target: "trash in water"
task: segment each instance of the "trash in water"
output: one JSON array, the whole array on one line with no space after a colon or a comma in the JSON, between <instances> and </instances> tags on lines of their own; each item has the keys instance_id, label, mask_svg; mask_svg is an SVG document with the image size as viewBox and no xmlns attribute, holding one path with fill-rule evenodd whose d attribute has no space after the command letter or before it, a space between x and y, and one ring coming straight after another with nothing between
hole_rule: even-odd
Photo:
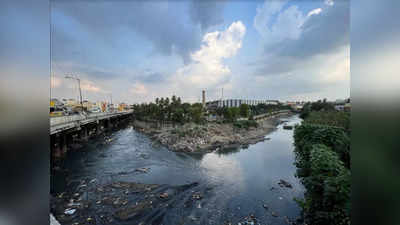
<instances>
[{"instance_id":1,"label":"trash in water","mask_svg":"<svg viewBox=\"0 0 400 225\"><path fill-rule=\"evenodd\" d=\"M64 214L69 215L73 215L76 211L76 209L73 209L69 208L65 210L64 213Z\"/></svg>"},{"instance_id":2,"label":"trash in water","mask_svg":"<svg viewBox=\"0 0 400 225\"><path fill-rule=\"evenodd\" d=\"M200 194L196 193L192 195L192 199L196 200L200 200L202 197Z\"/></svg>"},{"instance_id":3,"label":"trash in water","mask_svg":"<svg viewBox=\"0 0 400 225\"><path fill-rule=\"evenodd\" d=\"M149 168L139 168L134 171L136 171L144 173L146 173L151 169Z\"/></svg>"},{"instance_id":4,"label":"trash in water","mask_svg":"<svg viewBox=\"0 0 400 225\"><path fill-rule=\"evenodd\" d=\"M292 185L288 182L284 180L281 179L278 183L280 187L292 188Z\"/></svg>"},{"instance_id":5,"label":"trash in water","mask_svg":"<svg viewBox=\"0 0 400 225\"><path fill-rule=\"evenodd\" d=\"M165 193L161 193L159 197L165 199L163 198L168 198L168 193L164 192Z\"/></svg>"}]
</instances>

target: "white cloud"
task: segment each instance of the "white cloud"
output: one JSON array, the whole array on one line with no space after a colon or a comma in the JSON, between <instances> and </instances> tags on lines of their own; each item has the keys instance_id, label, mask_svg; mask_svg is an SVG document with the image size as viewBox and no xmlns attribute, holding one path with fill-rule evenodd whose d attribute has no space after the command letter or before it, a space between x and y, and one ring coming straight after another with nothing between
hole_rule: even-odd
<instances>
[{"instance_id":1,"label":"white cloud","mask_svg":"<svg viewBox=\"0 0 400 225\"><path fill-rule=\"evenodd\" d=\"M131 86L133 87L130 90L131 93L135 95L144 95L148 93L148 90L145 85L142 84L138 82Z\"/></svg>"},{"instance_id":2,"label":"white cloud","mask_svg":"<svg viewBox=\"0 0 400 225\"><path fill-rule=\"evenodd\" d=\"M283 7L287 2L287 0L283 0L281 1L265 1L263 5L262 6L258 6L256 10L256 15L254 19L254 26L257 31L262 34L263 34L268 31L268 27L267 26L270 21L272 18L272 16L276 15L281 11Z\"/></svg>"},{"instance_id":3,"label":"white cloud","mask_svg":"<svg viewBox=\"0 0 400 225\"><path fill-rule=\"evenodd\" d=\"M287 4L287 1L265 1L263 5L257 7L253 25L254 25L255 29L260 33L264 40L265 44L272 45L284 40L289 39L297 39L301 33L301 27L304 23L307 17L301 12L297 6L293 5L282 11L283 7Z\"/></svg>"},{"instance_id":4,"label":"white cloud","mask_svg":"<svg viewBox=\"0 0 400 225\"><path fill-rule=\"evenodd\" d=\"M85 91L94 92L103 92L103 90L99 87L97 86L92 82L88 80L82 80L81 83L81 89Z\"/></svg>"},{"instance_id":5,"label":"white cloud","mask_svg":"<svg viewBox=\"0 0 400 225\"><path fill-rule=\"evenodd\" d=\"M313 15L317 15L321 13L322 11L322 9L321 8L317 8L315 9L310 11L307 15L309 17Z\"/></svg>"},{"instance_id":6,"label":"white cloud","mask_svg":"<svg viewBox=\"0 0 400 225\"><path fill-rule=\"evenodd\" d=\"M51 88L57 88L61 86L62 85L62 81L59 77L53 76L50 77L51 81Z\"/></svg>"},{"instance_id":7,"label":"white cloud","mask_svg":"<svg viewBox=\"0 0 400 225\"><path fill-rule=\"evenodd\" d=\"M193 62L177 70L176 76L172 78L179 82L180 87L201 88L208 88L220 85L228 80L231 72L229 67L223 64L223 59L230 58L236 55L238 50L242 47L242 40L247 29L241 21L233 22L225 31L220 31L210 32L204 35L201 48L197 51L191 54L191 58Z\"/></svg>"},{"instance_id":8,"label":"white cloud","mask_svg":"<svg viewBox=\"0 0 400 225\"><path fill-rule=\"evenodd\" d=\"M332 0L326 0L323 2L327 5L332 6L334 5L334 1Z\"/></svg>"}]
</instances>

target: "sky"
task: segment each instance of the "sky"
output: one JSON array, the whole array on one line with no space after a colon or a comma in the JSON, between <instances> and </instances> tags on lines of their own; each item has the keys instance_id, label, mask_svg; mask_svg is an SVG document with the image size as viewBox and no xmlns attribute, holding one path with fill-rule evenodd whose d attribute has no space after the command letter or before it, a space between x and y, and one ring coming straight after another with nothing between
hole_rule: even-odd
<instances>
[{"instance_id":1,"label":"sky","mask_svg":"<svg viewBox=\"0 0 400 225\"><path fill-rule=\"evenodd\" d=\"M200 100L202 90L206 91L207 101L224 98L271 99L297 101L301 100L310 101L326 98L330 101L350 97L350 3L345 0L318 0L302 1L288 0L246 1L235 0L205 1L75 1L53 0L51 6L51 97L62 98L77 98L79 94L76 81L65 78L66 74L80 77L83 98L93 101L110 101L112 96L113 102L140 103L152 101L157 97L170 97L175 94L188 102L195 102Z\"/></svg>"}]
</instances>

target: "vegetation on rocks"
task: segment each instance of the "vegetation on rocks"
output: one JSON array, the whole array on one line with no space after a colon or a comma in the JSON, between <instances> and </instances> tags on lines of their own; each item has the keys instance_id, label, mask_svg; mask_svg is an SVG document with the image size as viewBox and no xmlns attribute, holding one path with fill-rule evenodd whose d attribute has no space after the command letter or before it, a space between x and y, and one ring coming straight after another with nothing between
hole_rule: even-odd
<instances>
[{"instance_id":1,"label":"vegetation on rocks","mask_svg":"<svg viewBox=\"0 0 400 225\"><path fill-rule=\"evenodd\" d=\"M224 107L207 110L199 103L182 103L180 97L172 96L171 100L168 98L156 98L155 103L141 104L134 105L134 117L135 115L134 127L148 134L155 140L174 151L187 152L208 152L223 148L236 147L250 144L264 140L265 134L273 130L276 126L277 120L265 121L255 121L250 118L257 113L261 113L268 109L282 110L281 106L269 106L261 104L258 106L250 106L242 103L239 107ZM207 114L216 115L217 121L207 121Z\"/></svg>"},{"instance_id":2,"label":"vegetation on rocks","mask_svg":"<svg viewBox=\"0 0 400 225\"><path fill-rule=\"evenodd\" d=\"M237 121L233 124L236 128L240 128L241 130L241 128L248 129L252 127L256 128L258 127L258 123L256 121L252 120L240 120L242 121Z\"/></svg>"},{"instance_id":3,"label":"vegetation on rocks","mask_svg":"<svg viewBox=\"0 0 400 225\"><path fill-rule=\"evenodd\" d=\"M260 104L252 106L249 106L250 112L251 110L251 115L257 115L274 112L274 111L287 110L291 110L291 107L288 105L284 105L280 103L276 104L278 105L268 104Z\"/></svg>"}]
</instances>

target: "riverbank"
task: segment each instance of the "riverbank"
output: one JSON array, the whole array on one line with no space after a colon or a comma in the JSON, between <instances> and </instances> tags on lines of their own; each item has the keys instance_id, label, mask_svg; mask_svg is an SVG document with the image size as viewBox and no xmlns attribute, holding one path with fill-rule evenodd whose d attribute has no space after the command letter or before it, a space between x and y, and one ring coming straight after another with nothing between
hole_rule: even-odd
<instances>
[{"instance_id":1,"label":"riverbank","mask_svg":"<svg viewBox=\"0 0 400 225\"><path fill-rule=\"evenodd\" d=\"M140 121L133 121L133 126L138 130L148 135L153 140L165 146L172 151L181 152L206 153L225 148L234 148L246 146L265 140L265 135L275 130L277 126L280 122L279 117L288 114L283 114L278 116L259 121L257 127L239 128L232 123L224 123L210 122L202 125L191 123L180 125L166 127L154 126L146 122Z\"/></svg>"}]
</instances>

